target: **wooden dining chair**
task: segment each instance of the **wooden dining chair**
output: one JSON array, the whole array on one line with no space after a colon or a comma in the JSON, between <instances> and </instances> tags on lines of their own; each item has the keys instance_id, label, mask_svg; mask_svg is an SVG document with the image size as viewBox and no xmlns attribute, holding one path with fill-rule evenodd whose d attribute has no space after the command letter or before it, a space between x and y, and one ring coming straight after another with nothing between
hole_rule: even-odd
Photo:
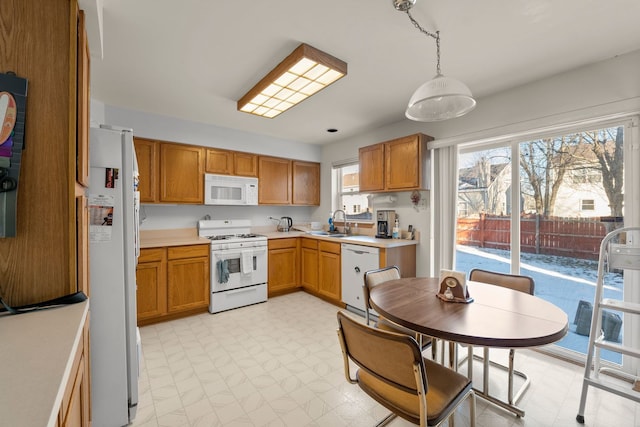
<instances>
[{"instance_id":1,"label":"wooden dining chair","mask_svg":"<svg viewBox=\"0 0 640 427\"><path fill-rule=\"evenodd\" d=\"M483 361L485 366L484 379L484 392L488 394L488 369L489 364L500 369L506 370L508 374L508 404L514 405L529 386L530 380L526 374L520 371L514 369L514 363L515 349L509 349L509 357L508 366L490 360L488 347L483 347L483 356L473 355L473 347L469 345L467 358L468 368L468 376L471 380L473 376L473 358ZM535 284L533 278L526 276L494 272L480 269L472 269L469 275L469 280L504 287L533 295ZM513 384L514 375L520 376L524 381L514 398Z\"/></svg>"},{"instance_id":2,"label":"wooden dining chair","mask_svg":"<svg viewBox=\"0 0 640 427\"><path fill-rule=\"evenodd\" d=\"M345 377L349 383L356 384L367 394L392 412L377 425L386 425L398 416L417 425L424 426L437 426L451 418L450 426L453 422L453 415L457 407L466 400L469 400L470 426L475 427L475 394L470 380L461 374L423 357L417 341L409 335L396 333L372 327L351 318L342 312L337 312L338 334L344 361ZM358 368L353 377L350 370L350 361L356 364Z\"/></svg>"},{"instance_id":3,"label":"wooden dining chair","mask_svg":"<svg viewBox=\"0 0 640 427\"><path fill-rule=\"evenodd\" d=\"M370 295L371 290L376 286L387 281L401 278L399 267L394 265L382 268L366 271L363 276L364 279L363 290L365 306L365 312L366 324L375 326L382 329L394 332L403 333L411 336L415 338L423 350L431 345L431 338L418 333L410 329L397 324L389 320L378 314L375 324L371 312L373 308L371 304Z\"/></svg>"}]
</instances>

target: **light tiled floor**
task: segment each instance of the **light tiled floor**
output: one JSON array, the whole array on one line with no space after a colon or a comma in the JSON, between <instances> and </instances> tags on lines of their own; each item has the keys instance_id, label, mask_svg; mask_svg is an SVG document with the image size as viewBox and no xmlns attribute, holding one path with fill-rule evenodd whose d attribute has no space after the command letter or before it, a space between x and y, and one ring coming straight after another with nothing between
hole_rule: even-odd
<instances>
[{"instance_id":1,"label":"light tiled floor","mask_svg":"<svg viewBox=\"0 0 640 427\"><path fill-rule=\"evenodd\" d=\"M273 298L264 303L212 315L204 314L141 328L143 355L138 414L132 425L136 427L167 426L292 426L372 426L386 415L387 411L353 385L345 381L341 353L336 333L336 307L302 292ZM533 383L518 404L526 411L525 417L520 419L477 398L477 426L482 427L539 426L581 426L575 420L580 396L582 368L533 351L519 350L516 355L516 367L527 372ZM640 405L590 387L588 396L585 426L607 426L628 427L640 425ZM468 426L468 410L464 404L456 418L456 427ZM492 386L499 392L503 382L499 375L492 375ZM403 420L395 420L390 426L405 426L412 425Z\"/></svg>"}]
</instances>

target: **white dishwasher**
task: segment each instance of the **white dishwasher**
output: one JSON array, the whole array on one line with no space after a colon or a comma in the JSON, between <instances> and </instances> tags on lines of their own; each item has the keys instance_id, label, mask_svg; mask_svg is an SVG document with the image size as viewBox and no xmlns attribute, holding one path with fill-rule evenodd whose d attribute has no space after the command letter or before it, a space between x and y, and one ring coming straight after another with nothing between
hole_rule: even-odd
<instances>
[{"instance_id":1,"label":"white dishwasher","mask_svg":"<svg viewBox=\"0 0 640 427\"><path fill-rule=\"evenodd\" d=\"M362 287L364 284L364 273L369 270L379 269L379 248L352 244L341 243L342 265L342 301L349 306L365 312L365 305Z\"/></svg>"}]
</instances>

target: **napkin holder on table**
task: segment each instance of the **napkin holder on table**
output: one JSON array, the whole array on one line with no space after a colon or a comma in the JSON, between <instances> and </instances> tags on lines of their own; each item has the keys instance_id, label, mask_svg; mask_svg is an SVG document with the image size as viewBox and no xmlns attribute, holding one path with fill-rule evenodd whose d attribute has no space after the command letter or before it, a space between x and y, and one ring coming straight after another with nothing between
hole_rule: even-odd
<instances>
[{"instance_id":1,"label":"napkin holder on table","mask_svg":"<svg viewBox=\"0 0 640 427\"><path fill-rule=\"evenodd\" d=\"M450 270L441 270L440 279L439 291L436 296L442 300L448 302L468 303L473 302L473 298L470 297L466 283L466 278L464 273Z\"/></svg>"}]
</instances>

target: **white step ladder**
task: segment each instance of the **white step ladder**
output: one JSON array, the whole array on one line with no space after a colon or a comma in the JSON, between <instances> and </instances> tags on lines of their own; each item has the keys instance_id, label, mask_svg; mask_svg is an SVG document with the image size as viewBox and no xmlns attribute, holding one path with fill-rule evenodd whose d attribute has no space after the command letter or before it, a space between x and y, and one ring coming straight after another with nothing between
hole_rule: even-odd
<instances>
[{"instance_id":1,"label":"white step ladder","mask_svg":"<svg viewBox=\"0 0 640 427\"><path fill-rule=\"evenodd\" d=\"M602 325L603 310L608 309L629 314L627 318L634 315L640 316L640 304L629 301L603 298L603 289L605 285L605 273L611 269L628 270L640 270L640 227L625 227L613 231L607 234L601 242L598 269L598 274L592 315L586 364L579 409L576 420L583 425L588 386L595 387L635 401L640 403L640 391L636 391L631 383L627 388L598 375L605 372L617 374L620 378L628 378L632 383L639 384L638 377L634 377L623 371L613 368L601 366L601 349L605 349L640 360L640 349L637 341L633 342L630 338L625 341L624 332L621 343L606 340ZM636 279L631 285L640 287L640 282Z\"/></svg>"}]
</instances>

